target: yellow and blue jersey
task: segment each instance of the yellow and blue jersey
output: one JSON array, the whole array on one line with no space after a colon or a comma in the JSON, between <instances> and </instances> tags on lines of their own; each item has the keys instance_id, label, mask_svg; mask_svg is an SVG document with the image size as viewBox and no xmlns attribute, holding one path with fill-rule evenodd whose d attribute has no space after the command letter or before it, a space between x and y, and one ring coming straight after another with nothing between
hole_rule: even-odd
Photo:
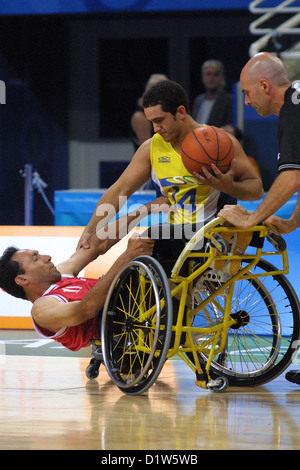
<instances>
[{"instance_id":1,"label":"yellow and blue jersey","mask_svg":"<svg viewBox=\"0 0 300 470\"><path fill-rule=\"evenodd\" d=\"M176 210L170 212L169 222L173 224L183 224L206 223L215 217L219 208L218 204L220 193L219 191L208 186L201 184L192 174L188 172L183 163L181 157L174 149L171 144L167 142L158 134L153 135L151 145L151 155L152 179L157 192L167 197Z\"/></svg>"}]
</instances>

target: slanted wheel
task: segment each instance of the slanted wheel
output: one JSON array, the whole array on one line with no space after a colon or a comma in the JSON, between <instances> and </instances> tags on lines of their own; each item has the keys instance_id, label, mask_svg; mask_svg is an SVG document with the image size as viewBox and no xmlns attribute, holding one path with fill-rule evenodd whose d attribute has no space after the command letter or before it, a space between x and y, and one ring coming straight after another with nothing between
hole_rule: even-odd
<instances>
[{"instance_id":1,"label":"slanted wheel","mask_svg":"<svg viewBox=\"0 0 300 470\"><path fill-rule=\"evenodd\" d=\"M97 358L92 358L89 364L86 369L86 375L88 379L92 380L96 379L99 375L99 370L101 363L101 361L96 359Z\"/></svg>"},{"instance_id":2,"label":"slanted wheel","mask_svg":"<svg viewBox=\"0 0 300 470\"><path fill-rule=\"evenodd\" d=\"M114 382L124 393L137 395L143 393L154 383L162 368L168 352L172 330L172 302L168 279L162 267L155 259L148 256L143 256L135 259L122 269L111 285L103 310L101 329L101 342L104 362L108 373Z\"/></svg>"},{"instance_id":3,"label":"slanted wheel","mask_svg":"<svg viewBox=\"0 0 300 470\"><path fill-rule=\"evenodd\" d=\"M272 380L282 373L290 364L299 345L300 325L300 308L297 296L292 286L284 275L271 275L267 273L278 270L266 261L261 260L250 272L260 277L245 279L241 278L235 282L234 291L231 307L231 317L237 322L229 329L226 348L216 356L210 367L210 374L212 378L221 376L226 377L230 385L247 386L261 385ZM209 297L217 286L216 282L204 280L198 282L194 295L200 307L198 312L194 319L194 326L211 326L222 321L224 308L226 300L226 293L217 296L201 310L201 302ZM194 341L199 345L207 340L207 336L195 336ZM200 361L205 368L207 360L207 354L199 353Z\"/></svg>"},{"instance_id":4,"label":"slanted wheel","mask_svg":"<svg viewBox=\"0 0 300 470\"><path fill-rule=\"evenodd\" d=\"M215 379L213 379L209 382L207 383L207 387L212 390L216 392L223 392L227 389L228 385L228 381L225 376L220 376Z\"/></svg>"}]
</instances>

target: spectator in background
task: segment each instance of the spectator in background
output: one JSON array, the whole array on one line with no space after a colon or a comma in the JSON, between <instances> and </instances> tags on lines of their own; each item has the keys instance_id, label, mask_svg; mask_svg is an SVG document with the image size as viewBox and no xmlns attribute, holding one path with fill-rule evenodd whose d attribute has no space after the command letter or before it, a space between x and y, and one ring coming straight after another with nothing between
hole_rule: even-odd
<instances>
[{"instance_id":1,"label":"spectator in background","mask_svg":"<svg viewBox=\"0 0 300 470\"><path fill-rule=\"evenodd\" d=\"M237 138L243 148L243 142L244 138L243 133L239 128L230 124L228 124L222 127L226 132L228 132ZM261 177L261 172L259 167L256 161L253 157L247 155L248 158L251 163L255 169L256 173Z\"/></svg>"},{"instance_id":2,"label":"spectator in background","mask_svg":"<svg viewBox=\"0 0 300 470\"><path fill-rule=\"evenodd\" d=\"M225 74L222 62L215 60L208 60L202 64L202 81L205 88L205 92L197 96L194 101L192 109L192 117L199 123L221 127L227 124L232 124L233 118L233 112L232 95L224 91L225 83Z\"/></svg>"},{"instance_id":3,"label":"spectator in background","mask_svg":"<svg viewBox=\"0 0 300 470\"><path fill-rule=\"evenodd\" d=\"M133 143L136 151L141 144L153 136L153 128L152 123L149 122L145 116L144 111L142 105L142 97L140 97L137 102L137 108L133 114L131 118L131 129L133 133L132 138ZM166 75L157 73L150 76L146 84L145 88L144 93L157 83L164 80L168 79Z\"/></svg>"},{"instance_id":4,"label":"spectator in background","mask_svg":"<svg viewBox=\"0 0 300 470\"><path fill-rule=\"evenodd\" d=\"M131 118L132 141L136 152L140 145L153 136L153 126L151 122L149 122L145 116L144 111L142 104L142 97L140 97L137 102L137 108ZM145 93L156 84L160 82L168 79L166 75L157 73L151 75L148 80L145 86L144 94ZM140 188L146 190L154 190L154 185L152 179L150 179Z\"/></svg>"}]
</instances>

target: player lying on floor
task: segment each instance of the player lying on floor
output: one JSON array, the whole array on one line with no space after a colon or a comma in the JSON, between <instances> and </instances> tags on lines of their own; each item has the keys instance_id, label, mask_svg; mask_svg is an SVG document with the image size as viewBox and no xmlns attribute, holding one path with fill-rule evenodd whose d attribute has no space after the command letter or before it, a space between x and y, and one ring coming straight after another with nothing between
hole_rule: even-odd
<instances>
[{"instance_id":1,"label":"player lying on floor","mask_svg":"<svg viewBox=\"0 0 300 470\"><path fill-rule=\"evenodd\" d=\"M141 238L136 232L128 241L127 248L114 263L105 275L98 279L89 279L76 277L92 260L105 253L115 244L119 241L121 233L125 233L130 225L136 225L145 215L145 211L153 212L166 202L166 198L161 197L143 207L143 212L136 211L113 222L96 234L90 240L90 248L80 248L70 258L55 267L51 260L51 256L41 254L37 251L29 249L20 250L14 247L8 247L0 259L0 287L8 293L16 297L28 300L33 303L31 313L34 326L39 335L56 340L72 351L76 351L85 346L93 339L99 338L98 323L98 317L104 304L107 292L113 279L123 266L134 258L141 255L152 255L154 241L149 238Z\"/></svg>"}]
</instances>

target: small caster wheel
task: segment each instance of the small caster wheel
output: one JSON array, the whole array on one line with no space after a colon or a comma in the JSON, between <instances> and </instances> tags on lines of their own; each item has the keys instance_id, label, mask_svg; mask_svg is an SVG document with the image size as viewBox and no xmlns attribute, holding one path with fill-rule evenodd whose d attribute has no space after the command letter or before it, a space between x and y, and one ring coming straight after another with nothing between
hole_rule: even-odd
<instances>
[{"instance_id":1,"label":"small caster wheel","mask_svg":"<svg viewBox=\"0 0 300 470\"><path fill-rule=\"evenodd\" d=\"M221 376L207 383L207 387L212 390L216 392L222 392L226 390L228 386L228 381L225 377Z\"/></svg>"},{"instance_id":2,"label":"small caster wheel","mask_svg":"<svg viewBox=\"0 0 300 470\"><path fill-rule=\"evenodd\" d=\"M229 242L223 238L222 238L220 234L216 233L217 234L212 235L211 240L212 245L215 246L215 247L220 254L223 255L227 254L229 252L230 246Z\"/></svg>"},{"instance_id":3,"label":"small caster wheel","mask_svg":"<svg viewBox=\"0 0 300 470\"><path fill-rule=\"evenodd\" d=\"M92 359L91 359L90 363L87 367L86 370L86 375L89 380L93 380L97 378L99 375L99 370L101 363L101 361L99 361L94 358Z\"/></svg>"},{"instance_id":4,"label":"small caster wheel","mask_svg":"<svg viewBox=\"0 0 300 470\"><path fill-rule=\"evenodd\" d=\"M270 243L275 247L275 249L281 252L285 251L287 247L287 245L285 241L280 235L273 233L275 232L270 232L267 234L267 238Z\"/></svg>"}]
</instances>

